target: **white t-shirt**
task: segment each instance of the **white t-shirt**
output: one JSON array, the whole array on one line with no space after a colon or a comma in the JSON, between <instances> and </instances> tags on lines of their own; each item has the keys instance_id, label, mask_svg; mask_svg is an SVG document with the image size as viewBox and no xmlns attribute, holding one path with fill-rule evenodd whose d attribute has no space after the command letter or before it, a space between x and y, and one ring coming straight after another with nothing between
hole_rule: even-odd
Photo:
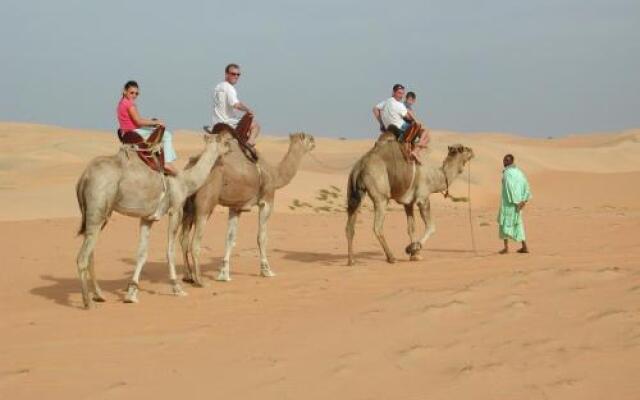
<instances>
[{"instance_id":1,"label":"white t-shirt","mask_svg":"<svg viewBox=\"0 0 640 400\"><path fill-rule=\"evenodd\" d=\"M213 106L212 121L213 125L220 122L228 124L235 128L239 121L239 117L233 107L235 105L239 102L236 90L229 82L223 81L214 88L213 95Z\"/></svg>"},{"instance_id":2,"label":"white t-shirt","mask_svg":"<svg viewBox=\"0 0 640 400\"><path fill-rule=\"evenodd\" d=\"M403 118L407 115L407 109L405 105L401 102L392 97L391 97L376 105L376 108L381 111L381 118L385 128L388 128L388 126L393 124L399 128L401 128L404 122L405 122Z\"/></svg>"}]
</instances>

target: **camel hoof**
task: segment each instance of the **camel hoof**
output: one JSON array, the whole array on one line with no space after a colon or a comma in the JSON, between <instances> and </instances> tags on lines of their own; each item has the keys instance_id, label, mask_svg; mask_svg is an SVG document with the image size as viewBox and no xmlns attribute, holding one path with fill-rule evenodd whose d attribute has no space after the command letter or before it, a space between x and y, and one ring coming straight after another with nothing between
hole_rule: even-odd
<instances>
[{"instance_id":1,"label":"camel hoof","mask_svg":"<svg viewBox=\"0 0 640 400\"><path fill-rule=\"evenodd\" d=\"M355 261L350 259L349 261L348 259L347 266L355 266Z\"/></svg>"},{"instance_id":2,"label":"camel hoof","mask_svg":"<svg viewBox=\"0 0 640 400\"><path fill-rule=\"evenodd\" d=\"M138 290L137 286L131 285L130 285L128 289L127 295L125 296L124 303L138 303L138 299L137 294L138 294Z\"/></svg>"},{"instance_id":3,"label":"camel hoof","mask_svg":"<svg viewBox=\"0 0 640 400\"><path fill-rule=\"evenodd\" d=\"M95 304L91 301L87 302L84 302L84 309L86 310L90 310L95 308Z\"/></svg>"},{"instance_id":4,"label":"camel hoof","mask_svg":"<svg viewBox=\"0 0 640 400\"><path fill-rule=\"evenodd\" d=\"M419 242L413 242L406 246L405 251L406 254L412 256L417 254L422 248L422 244Z\"/></svg>"},{"instance_id":5,"label":"camel hoof","mask_svg":"<svg viewBox=\"0 0 640 400\"><path fill-rule=\"evenodd\" d=\"M192 277L188 276L184 276L182 279L183 282L193 284L195 283L195 281Z\"/></svg>"},{"instance_id":6,"label":"camel hoof","mask_svg":"<svg viewBox=\"0 0 640 400\"><path fill-rule=\"evenodd\" d=\"M228 282L232 280L231 279L230 276L226 273L221 272L216 278L216 281L224 282Z\"/></svg>"},{"instance_id":7,"label":"camel hoof","mask_svg":"<svg viewBox=\"0 0 640 400\"><path fill-rule=\"evenodd\" d=\"M103 294L94 294L93 299L93 301L98 302L104 302L107 300L101 295Z\"/></svg>"},{"instance_id":8,"label":"camel hoof","mask_svg":"<svg viewBox=\"0 0 640 400\"><path fill-rule=\"evenodd\" d=\"M208 286L208 285L203 282L199 280L193 280L192 282L192 286L198 288L204 288Z\"/></svg>"},{"instance_id":9,"label":"camel hoof","mask_svg":"<svg viewBox=\"0 0 640 400\"><path fill-rule=\"evenodd\" d=\"M424 258L418 254L414 254L410 256L410 261L420 261Z\"/></svg>"},{"instance_id":10,"label":"camel hoof","mask_svg":"<svg viewBox=\"0 0 640 400\"><path fill-rule=\"evenodd\" d=\"M139 301L137 297L127 296L126 296L123 302L129 304L138 303Z\"/></svg>"},{"instance_id":11,"label":"camel hoof","mask_svg":"<svg viewBox=\"0 0 640 400\"><path fill-rule=\"evenodd\" d=\"M180 286L174 286L172 289L172 294L176 296L183 297L187 296L189 294L183 290Z\"/></svg>"},{"instance_id":12,"label":"camel hoof","mask_svg":"<svg viewBox=\"0 0 640 400\"><path fill-rule=\"evenodd\" d=\"M397 261L396 260L395 257L388 257L387 260L388 263L393 264Z\"/></svg>"},{"instance_id":13,"label":"camel hoof","mask_svg":"<svg viewBox=\"0 0 640 400\"><path fill-rule=\"evenodd\" d=\"M268 269L269 270L261 270L261 276L264 277L275 277L276 275L272 270Z\"/></svg>"}]
</instances>

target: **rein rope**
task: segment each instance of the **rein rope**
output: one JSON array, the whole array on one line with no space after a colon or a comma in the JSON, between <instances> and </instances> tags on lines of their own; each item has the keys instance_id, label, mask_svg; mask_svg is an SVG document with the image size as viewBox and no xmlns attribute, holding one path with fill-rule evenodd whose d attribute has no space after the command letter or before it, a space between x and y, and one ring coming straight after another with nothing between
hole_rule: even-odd
<instances>
[{"instance_id":1,"label":"rein rope","mask_svg":"<svg viewBox=\"0 0 640 400\"><path fill-rule=\"evenodd\" d=\"M469 173L468 178L468 208L470 228L472 247L474 254L477 254L477 250L474 231L473 222L471 199L470 193L471 189L471 160L469 160L468 169Z\"/></svg>"},{"instance_id":2,"label":"rein rope","mask_svg":"<svg viewBox=\"0 0 640 400\"><path fill-rule=\"evenodd\" d=\"M332 165L326 163L317 158L312 152L308 153L309 158L313 159L315 162L324 167L335 171L343 171L347 170L351 168L355 165L355 162L348 165L349 166L341 167L336 167Z\"/></svg>"},{"instance_id":3,"label":"rein rope","mask_svg":"<svg viewBox=\"0 0 640 400\"><path fill-rule=\"evenodd\" d=\"M442 169L441 167L445 180L446 187L445 188L441 193L445 199L451 199L451 201L456 202L470 202L470 198L468 197L460 196L462 197L457 197L450 194L449 189L449 182L443 165ZM469 169L470 167L470 160L469 162ZM470 175L469 178L470 180Z\"/></svg>"},{"instance_id":4,"label":"rein rope","mask_svg":"<svg viewBox=\"0 0 640 400\"><path fill-rule=\"evenodd\" d=\"M448 198L455 202L468 202L468 210L470 229L471 239L473 252L477 255L477 250L474 231L473 222L473 218L470 191L471 193L471 160L469 160L468 165L468 192L467 197L458 197L452 196L449 192L449 183L448 178L444 169L444 164L442 168L445 179L446 188L441 192L446 200Z\"/></svg>"}]
</instances>

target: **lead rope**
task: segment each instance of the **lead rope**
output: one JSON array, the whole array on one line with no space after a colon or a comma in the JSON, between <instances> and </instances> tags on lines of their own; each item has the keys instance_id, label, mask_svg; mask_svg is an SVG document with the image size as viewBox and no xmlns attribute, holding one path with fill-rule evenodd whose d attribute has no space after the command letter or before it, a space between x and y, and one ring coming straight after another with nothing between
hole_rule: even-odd
<instances>
[{"instance_id":1,"label":"lead rope","mask_svg":"<svg viewBox=\"0 0 640 400\"><path fill-rule=\"evenodd\" d=\"M477 256L477 250L474 231L473 222L472 209L470 192L471 190L471 160L469 160L468 167L468 208L470 228L472 247L473 251Z\"/></svg>"},{"instance_id":2,"label":"lead rope","mask_svg":"<svg viewBox=\"0 0 640 400\"><path fill-rule=\"evenodd\" d=\"M348 169L352 168L355 163L352 163L347 166L343 167L336 167L332 165L326 163L317 158L312 152L308 152L309 158L310 158L314 160L319 165L332 170L337 171L344 171Z\"/></svg>"}]
</instances>

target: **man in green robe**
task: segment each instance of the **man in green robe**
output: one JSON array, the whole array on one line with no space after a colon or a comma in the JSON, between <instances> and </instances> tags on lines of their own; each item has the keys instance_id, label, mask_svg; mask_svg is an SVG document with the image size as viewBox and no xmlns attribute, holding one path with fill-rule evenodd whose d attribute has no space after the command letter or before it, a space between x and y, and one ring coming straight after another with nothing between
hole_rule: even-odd
<instances>
[{"instance_id":1,"label":"man in green robe","mask_svg":"<svg viewBox=\"0 0 640 400\"><path fill-rule=\"evenodd\" d=\"M529 253L525 238L524 223L522 217L522 210L527 202L531 197L529 186L527 179L523 172L514 164L514 157L510 154L506 154L503 160L504 169L503 171L501 204L497 220L499 227L499 232L500 238L504 240L504 247L499 254L504 254L508 253L508 240L512 240L522 243L522 247L517 251L520 253Z\"/></svg>"}]
</instances>

